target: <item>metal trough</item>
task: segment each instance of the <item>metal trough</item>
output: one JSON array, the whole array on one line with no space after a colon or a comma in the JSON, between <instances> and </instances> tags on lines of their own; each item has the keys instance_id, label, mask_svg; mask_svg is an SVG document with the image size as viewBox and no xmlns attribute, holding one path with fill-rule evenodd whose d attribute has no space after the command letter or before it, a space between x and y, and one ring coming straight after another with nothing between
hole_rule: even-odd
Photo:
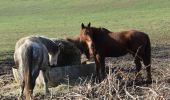
<instances>
[{"instance_id":1,"label":"metal trough","mask_svg":"<svg viewBox=\"0 0 170 100\"><path fill-rule=\"evenodd\" d=\"M89 63L91 64L86 64L74 65L70 66L58 67L51 68L48 73L49 86L56 86L64 81L66 81L69 77L69 80L76 79L78 79L80 77L85 77L90 76L95 74L95 63ZM43 84L43 79L41 71L36 81L36 84L41 85ZM17 69L13 69L15 68L11 69L13 70L13 74L16 81L18 82L18 76Z\"/></svg>"}]
</instances>

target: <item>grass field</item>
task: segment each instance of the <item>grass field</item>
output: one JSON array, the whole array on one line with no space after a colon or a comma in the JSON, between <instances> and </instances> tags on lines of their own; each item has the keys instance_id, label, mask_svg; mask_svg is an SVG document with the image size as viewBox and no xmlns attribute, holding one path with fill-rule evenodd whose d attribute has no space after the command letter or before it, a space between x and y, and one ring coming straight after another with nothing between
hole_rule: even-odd
<instances>
[{"instance_id":1,"label":"grass field","mask_svg":"<svg viewBox=\"0 0 170 100\"><path fill-rule=\"evenodd\" d=\"M0 53L14 50L14 45L17 40L22 37L34 34L44 35L50 37L63 37L74 36L78 34L80 29L80 25L82 22L86 23L91 22L95 26L100 27L105 27L113 31L118 31L128 29L138 29L147 33L153 37L153 39L161 36L163 38L168 38L170 33L169 34L170 28L169 30L170 24L170 15L169 11L170 9L169 4L170 6L170 0L146 0L142 1L138 0L119 0L121 1L113 0L102 1L100 0L92 0L80 1L76 0L72 1L66 0L59 0L61 1L55 0L0 0L0 37L1 41L0 44L1 50L0 48Z\"/></svg>"},{"instance_id":2,"label":"grass field","mask_svg":"<svg viewBox=\"0 0 170 100\"><path fill-rule=\"evenodd\" d=\"M169 53L170 45L170 0L0 0L0 59L0 63L1 63L8 59L12 60L12 58L15 44L18 39L24 36L33 35L42 35L47 36L53 38L58 38L73 37L79 34L80 26L82 22L86 24L91 21L92 26L100 27L104 27L110 30L114 31L118 31L131 29L135 29L143 31L146 33L148 33L151 39L153 53L153 57L162 57L166 56L166 63L164 58L159 61L162 62L159 66L165 66L169 65L170 57L169 59L170 51ZM1 64L0 67L3 65Z\"/></svg>"}]
</instances>

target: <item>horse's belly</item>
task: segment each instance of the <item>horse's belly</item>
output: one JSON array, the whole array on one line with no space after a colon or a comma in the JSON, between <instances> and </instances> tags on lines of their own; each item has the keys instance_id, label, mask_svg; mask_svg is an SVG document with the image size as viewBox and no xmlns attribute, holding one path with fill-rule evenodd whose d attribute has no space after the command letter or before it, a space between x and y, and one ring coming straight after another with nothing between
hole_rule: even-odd
<instances>
[{"instance_id":1,"label":"horse's belly","mask_svg":"<svg viewBox=\"0 0 170 100\"><path fill-rule=\"evenodd\" d=\"M116 50L118 51L112 50L108 50L110 51L106 51L105 56L108 57L118 57L123 56L127 54L127 51L125 50Z\"/></svg>"},{"instance_id":2,"label":"horse's belly","mask_svg":"<svg viewBox=\"0 0 170 100\"><path fill-rule=\"evenodd\" d=\"M128 53L114 53L116 54L111 53L109 54L107 54L106 57L118 57L126 55Z\"/></svg>"}]
</instances>

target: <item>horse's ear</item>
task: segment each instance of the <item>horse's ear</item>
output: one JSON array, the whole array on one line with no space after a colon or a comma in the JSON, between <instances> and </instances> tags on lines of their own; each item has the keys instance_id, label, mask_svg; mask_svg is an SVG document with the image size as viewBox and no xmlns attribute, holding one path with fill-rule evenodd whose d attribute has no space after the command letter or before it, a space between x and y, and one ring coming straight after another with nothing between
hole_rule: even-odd
<instances>
[{"instance_id":1,"label":"horse's ear","mask_svg":"<svg viewBox=\"0 0 170 100\"><path fill-rule=\"evenodd\" d=\"M58 45L59 49L63 49L64 48L64 44L60 42Z\"/></svg>"},{"instance_id":2,"label":"horse's ear","mask_svg":"<svg viewBox=\"0 0 170 100\"><path fill-rule=\"evenodd\" d=\"M85 28L84 24L82 22L81 27L82 29Z\"/></svg>"},{"instance_id":3,"label":"horse's ear","mask_svg":"<svg viewBox=\"0 0 170 100\"><path fill-rule=\"evenodd\" d=\"M92 26L91 25L91 23L89 21L88 27Z\"/></svg>"}]
</instances>

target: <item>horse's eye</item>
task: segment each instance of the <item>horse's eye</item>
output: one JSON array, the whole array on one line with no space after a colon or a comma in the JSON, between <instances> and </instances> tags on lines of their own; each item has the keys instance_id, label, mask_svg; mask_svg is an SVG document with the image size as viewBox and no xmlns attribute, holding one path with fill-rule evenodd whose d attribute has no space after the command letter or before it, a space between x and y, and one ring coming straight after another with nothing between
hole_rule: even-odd
<instances>
[{"instance_id":1,"label":"horse's eye","mask_svg":"<svg viewBox=\"0 0 170 100\"><path fill-rule=\"evenodd\" d=\"M89 31L85 31L85 35L88 35L90 32Z\"/></svg>"},{"instance_id":2,"label":"horse's eye","mask_svg":"<svg viewBox=\"0 0 170 100\"><path fill-rule=\"evenodd\" d=\"M95 46L92 42L91 48L94 49L95 47Z\"/></svg>"}]
</instances>

